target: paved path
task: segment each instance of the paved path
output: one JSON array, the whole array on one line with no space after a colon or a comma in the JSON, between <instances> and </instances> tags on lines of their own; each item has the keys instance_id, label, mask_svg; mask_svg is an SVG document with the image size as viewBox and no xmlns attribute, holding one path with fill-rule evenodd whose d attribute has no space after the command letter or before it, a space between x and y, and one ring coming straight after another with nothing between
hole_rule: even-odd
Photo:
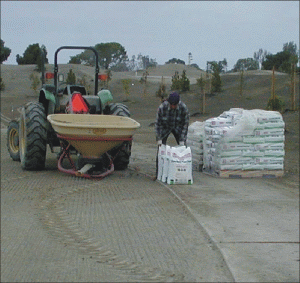
<instances>
[{"instance_id":1,"label":"paved path","mask_svg":"<svg viewBox=\"0 0 300 283\"><path fill-rule=\"evenodd\" d=\"M13 162L8 155L6 148L5 130L1 132L1 282L117 282L150 281L209 282L299 282L299 200L298 189L291 185L284 187L277 185L276 179L248 179L244 180L228 179L220 179L194 171L194 184L189 186L176 185L169 186L151 179L155 171L155 145L133 143L132 156L129 170L117 172L100 181L85 180L57 172L55 155L51 154L47 157L46 171L36 172L23 171L18 162Z\"/></svg>"},{"instance_id":2,"label":"paved path","mask_svg":"<svg viewBox=\"0 0 300 283\"><path fill-rule=\"evenodd\" d=\"M287 178L273 179L252 178L248 179L230 179L218 178L202 173L193 171L194 184L187 186L168 186L164 184L171 191L183 202L201 225L221 252L234 277L236 282L299 282L299 183L290 182ZM150 164L154 164L155 146L148 146L146 151L143 145L139 144L135 148L136 152L133 156L132 164L138 161L141 151L142 155L140 158L148 160ZM145 165L140 169L154 175L154 166Z\"/></svg>"}]
</instances>

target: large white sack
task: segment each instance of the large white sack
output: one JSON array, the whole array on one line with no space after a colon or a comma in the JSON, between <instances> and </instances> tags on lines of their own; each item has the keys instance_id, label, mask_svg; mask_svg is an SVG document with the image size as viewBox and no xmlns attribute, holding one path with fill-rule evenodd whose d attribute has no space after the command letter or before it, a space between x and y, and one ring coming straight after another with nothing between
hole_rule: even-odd
<instances>
[{"instance_id":1,"label":"large white sack","mask_svg":"<svg viewBox=\"0 0 300 283\"><path fill-rule=\"evenodd\" d=\"M241 108L233 108L228 111L223 112L219 117L208 119L205 123L205 137L203 142L204 148L204 169L209 171L214 170L256 170L269 169L267 170L283 169L283 162L277 162L279 157L283 158L285 153L284 150L284 140L285 142L284 130L285 124L281 114L276 111L268 111L259 109L249 110L245 110ZM238 168L238 164L231 164L235 160L239 165L242 160L246 163L241 162L243 168ZM232 120L232 127L226 124L230 119ZM253 158L255 162L244 159L249 157ZM266 157L265 162L262 163L260 158ZM215 152L211 152L211 148L215 148Z\"/></svg>"},{"instance_id":2,"label":"large white sack","mask_svg":"<svg viewBox=\"0 0 300 283\"><path fill-rule=\"evenodd\" d=\"M188 133L192 134L193 133L201 133L203 136L204 130L204 122L196 121L197 122L193 122L188 128Z\"/></svg>"},{"instance_id":3,"label":"large white sack","mask_svg":"<svg viewBox=\"0 0 300 283\"><path fill-rule=\"evenodd\" d=\"M171 153L171 147L168 145L166 145L166 148L165 155L162 156L163 160L163 165L161 181L163 182L167 182L167 180L169 169L169 161Z\"/></svg>"},{"instance_id":4,"label":"large white sack","mask_svg":"<svg viewBox=\"0 0 300 283\"><path fill-rule=\"evenodd\" d=\"M157 178L158 180L162 180L163 171L164 163L164 157L166 154L166 145L163 144L159 147L158 152L158 169Z\"/></svg>"},{"instance_id":5,"label":"large white sack","mask_svg":"<svg viewBox=\"0 0 300 283\"><path fill-rule=\"evenodd\" d=\"M167 181L168 184L191 184L193 183L192 172L192 156L191 149L192 148L183 146L181 147L172 147L170 151L171 152L169 160L168 176Z\"/></svg>"}]
</instances>

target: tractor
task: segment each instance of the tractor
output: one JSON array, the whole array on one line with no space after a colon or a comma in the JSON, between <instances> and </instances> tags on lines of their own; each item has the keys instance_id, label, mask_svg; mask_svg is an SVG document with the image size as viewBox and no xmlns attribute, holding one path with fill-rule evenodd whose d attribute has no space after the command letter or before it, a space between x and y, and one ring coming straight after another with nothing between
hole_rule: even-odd
<instances>
[{"instance_id":1,"label":"tractor","mask_svg":"<svg viewBox=\"0 0 300 283\"><path fill-rule=\"evenodd\" d=\"M129 117L130 113L126 105L119 103L112 103L113 98L109 90L103 89L98 92L98 81L102 75L99 75L98 57L98 53L93 47L73 46L62 46L56 50L54 58L54 73L44 73L42 69L42 87L39 93L39 100L34 102L30 102L21 108L21 114L19 120L13 120L8 124L7 139L7 148L12 160L21 162L21 167L25 170L41 170L45 168L46 154L48 144L53 154L54 148L59 147L66 142L58 138L51 124L47 119L47 115L63 113L67 114L112 115ZM95 80L94 94L91 95L87 93L86 88L82 85L72 85L64 83L64 75L58 72L58 66L57 59L59 51L65 49L80 49L93 51L95 56ZM132 141L128 140L108 151L109 156L113 156L113 164L115 170L123 170L128 167L131 151ZM76 170L78 170L87 163L97 163L96 169L107 163L105 157L95 161L87 160L74 148L71 145L69 153L76 155ZM54 84L44 84L44 77L54 80ZM59 152L58 158L63 153Z\"/></svg>"}]
</instances>

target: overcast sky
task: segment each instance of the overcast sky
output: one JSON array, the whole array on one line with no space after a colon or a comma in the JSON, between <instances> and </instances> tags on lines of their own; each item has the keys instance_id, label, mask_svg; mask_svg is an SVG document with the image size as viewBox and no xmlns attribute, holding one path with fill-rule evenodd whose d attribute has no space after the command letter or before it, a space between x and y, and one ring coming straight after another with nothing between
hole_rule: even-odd
<instances>
[{"instance_id":1,"label":"overcast sky","mask_svg":"<svg viewBox=\"0 0 300 283\"><path fill-rule=\"evenodd\" d=\"M188 65L188 53L192 53L192 63L196 63L203 70L206 66L206 61L220 61L226 58L228 65L228 69L232 69L237 60L243 58L253 58L253 53L261 48L273 54L282 51L283 44L292 41L296 43L299 50L299 1L129 1L7 1L1 0L1 38L12 51L10 57L3 64L16 64L16 54L22 56L27 47L31 44L37 43L45 45L48 52L49 63L53 63L55 50L59 47L66 45L93 46L99 43L114 42L120 43L125 49L129 58L140 53L153 59L160 65L173 58L184 60ZM61 50L57 59L59 63L67 63L71 56L78 54L82 51Z\"/></svg>"}]
</instances>

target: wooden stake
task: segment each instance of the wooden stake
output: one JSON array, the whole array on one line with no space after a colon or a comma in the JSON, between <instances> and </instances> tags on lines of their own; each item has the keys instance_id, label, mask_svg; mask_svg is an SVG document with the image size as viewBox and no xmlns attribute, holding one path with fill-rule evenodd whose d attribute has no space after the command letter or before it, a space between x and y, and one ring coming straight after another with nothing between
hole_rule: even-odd
<instances>
[{"instance_id":1,"label":"wooden stake","mask_svg":"<svg viewBox=\"0 0 300 283\"><path fill-rule=\"evenodd\" d=\"M274 102L275 99L275 66L273 67L272 78L272 86L271 95Z\"/></svg>"},{"instance_id":2,"label":"wooden stake","mask_svg":"<svg viewBox=\"0 0 300 283\"><path fill-rule=\"evenodd\" d=\"M206 110L205 109L205 102L206 104L205 99L205 88L203 91L203 107L202 111L204 115L205 113Z\"/></svg>"},{"instance_id":3,"label":"wooden stake","mask_svg":"<svg viewBox=\"0 0 300 283\"><path fill-rule=\"evenodd\" d=\"M291 94L292 106L291 104L292 108L292 111L295 111L296 110L295 99L296 88L295 81L295 64L291 64Z\"/></svg>"},{"instance_id":4,"label":"wooden stake","mask_svg":"<svg viewBox=\"0 0 300 283\"><path fill-rule=\"evenodd\" d=\"M243 90L244 76L244 71L242 68L240 75L240 96L243 96Z\"/></svg>"}]
</instances>

